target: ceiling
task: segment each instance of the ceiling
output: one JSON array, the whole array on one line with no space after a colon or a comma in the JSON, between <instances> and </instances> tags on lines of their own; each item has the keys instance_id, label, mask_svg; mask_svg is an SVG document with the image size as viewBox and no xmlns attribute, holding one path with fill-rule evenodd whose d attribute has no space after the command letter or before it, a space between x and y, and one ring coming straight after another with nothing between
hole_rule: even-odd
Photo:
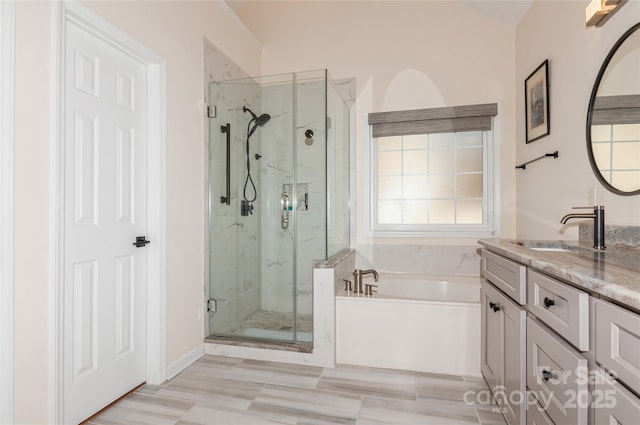
<instances>
[{"instance_id":1,"label":"ceiling","mask_svg":"<svg viewBox=\"0 0 640 425\"><path fill-rule=\"evenodd\" d=\"M496 20L513 28L517 26L533 2L535 0L447 0L450 1L456 1L488 17ZM259 0L226 0L227 3L241 20L250 9L249 4L253 1L261 1ZM442 0L412 0L415 1L444 1ZM370 1L397 1L395 0L367 0ZM287 0L290 1L312 1L310 0ZM340 2L345 0L336 0Z\"/></svg>"},{"instance_id":2,"label":"ceiling","mask_svg":"<svg viewBox=\"0 0 640 425\"><path fill-rule=\"evenodd\" d=\"M456 0L460 3L474 9L484 15L499 21L514 28L517 26L533 2L535 0Z\"/></svg>"}]
</instances>

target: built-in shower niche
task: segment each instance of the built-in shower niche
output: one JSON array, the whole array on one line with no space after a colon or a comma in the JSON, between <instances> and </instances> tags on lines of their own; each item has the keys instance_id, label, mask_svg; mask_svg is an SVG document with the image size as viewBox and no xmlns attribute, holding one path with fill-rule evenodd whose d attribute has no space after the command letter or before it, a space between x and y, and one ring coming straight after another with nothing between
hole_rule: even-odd
<instances>
[{"instance_id":1,"label":"built-in shower niche","mask_svg":"<svg viewBox=\"0 0 640 425\"><path fill-rule=\"evenodd\" d=\"M309 211L309 183L299 183L295 185L297 191L293 192L293 184L284 184L283 186L282 193L287 195L288 198L292 200L288 205L283 205L283 209L286 207L290 212L295 208L296 211Z\"/></svg>"},{"instance_id":2,"label":"built-in shower niche","mask_svg":"<svg viewBox=\"0 0 640 425\"><path fill-rule=\"evenodd\" d=\"M349 246L348 198L349 142L349 111L325 70L215 82L210 84L210 101L217 111L216 117L209 119L209 161L210 227L209 297L217 300L217 311L209 315L208 336L309 345L313 343L313 264ZM226 191L226 136L219 129L228 123L230 127L229 172L230 205L218 201ZM308 143L309 129L313 129L313 143ZM249 213L247 205L254 206Z\"/></svg>"}]
</instances>

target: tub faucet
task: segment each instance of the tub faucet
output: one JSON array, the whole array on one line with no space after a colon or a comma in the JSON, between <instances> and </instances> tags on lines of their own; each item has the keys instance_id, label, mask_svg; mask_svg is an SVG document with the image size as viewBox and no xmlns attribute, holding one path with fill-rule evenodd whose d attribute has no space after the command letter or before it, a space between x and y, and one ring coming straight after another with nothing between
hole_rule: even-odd
<instances>
[{"instance_id":1,"label":"tub faucet","mask_svg":"<svg viewBox=\"0 0 640 425\"><path fill-rule=\"evenodd\" d=\"M605 250L605 206L593 206L593 213L573 213L565 215L561 220L561 224L566 224L568 220L575 218L592 218L594 221L593 238L594 236L593 249ZM592 207L573 207L573 209L583 209L590 208Z\"/></svg>"},{"instance_id":2,"label":"tub faucet","mask_svg":"<svg viewBox=\"0 0 640 425\"><path fill-rule=\"evenodd\" d=\"M362 283L363 277L366 275L371 275L374 277L374 281L378 283L379 276L376 270L372 269L360 270L359 269L354 271L355 282L354 283L355 289L354 287L354 292L361 293L366 293L363 292Z\"/></svg>"}]
</instances>

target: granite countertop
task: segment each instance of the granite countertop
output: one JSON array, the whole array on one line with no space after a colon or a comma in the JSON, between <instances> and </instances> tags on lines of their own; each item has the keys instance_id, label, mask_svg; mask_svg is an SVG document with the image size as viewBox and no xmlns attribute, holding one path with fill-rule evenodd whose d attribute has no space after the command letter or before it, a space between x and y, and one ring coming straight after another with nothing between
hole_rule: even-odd
<instances>
[{"instance_id":1,"label":"granite countertop","mask_svg":"<svg viewBox=\"0 0 640 425\"><path fill-rule=\"evenodd\" d=\"M640 313L640 248L622 245L609 246L605 251L594 250L588 243L561 241L548 241L493 239L483 239L478 242L488 250L563 280L575 286L608 299ZM569 251L536 251L536 247L565 249Z\"/></svg>"}]
</instances>

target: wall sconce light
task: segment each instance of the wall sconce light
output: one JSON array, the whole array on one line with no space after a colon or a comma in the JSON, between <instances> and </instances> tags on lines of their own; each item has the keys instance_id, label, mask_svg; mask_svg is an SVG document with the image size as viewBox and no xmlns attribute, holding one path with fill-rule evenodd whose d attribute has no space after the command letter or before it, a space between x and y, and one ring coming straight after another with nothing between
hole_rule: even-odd
<instances>
[{"instance_id":1,"label":"wall sconce light","mask_svg":"<svg viewBox=\"0 0 640 425\"><path fill-rule=\"evenodd\" d=\"M593 26L600 27L629 0L592 0L586 9L586 27Z\"/></svg>"}]
</instances>

